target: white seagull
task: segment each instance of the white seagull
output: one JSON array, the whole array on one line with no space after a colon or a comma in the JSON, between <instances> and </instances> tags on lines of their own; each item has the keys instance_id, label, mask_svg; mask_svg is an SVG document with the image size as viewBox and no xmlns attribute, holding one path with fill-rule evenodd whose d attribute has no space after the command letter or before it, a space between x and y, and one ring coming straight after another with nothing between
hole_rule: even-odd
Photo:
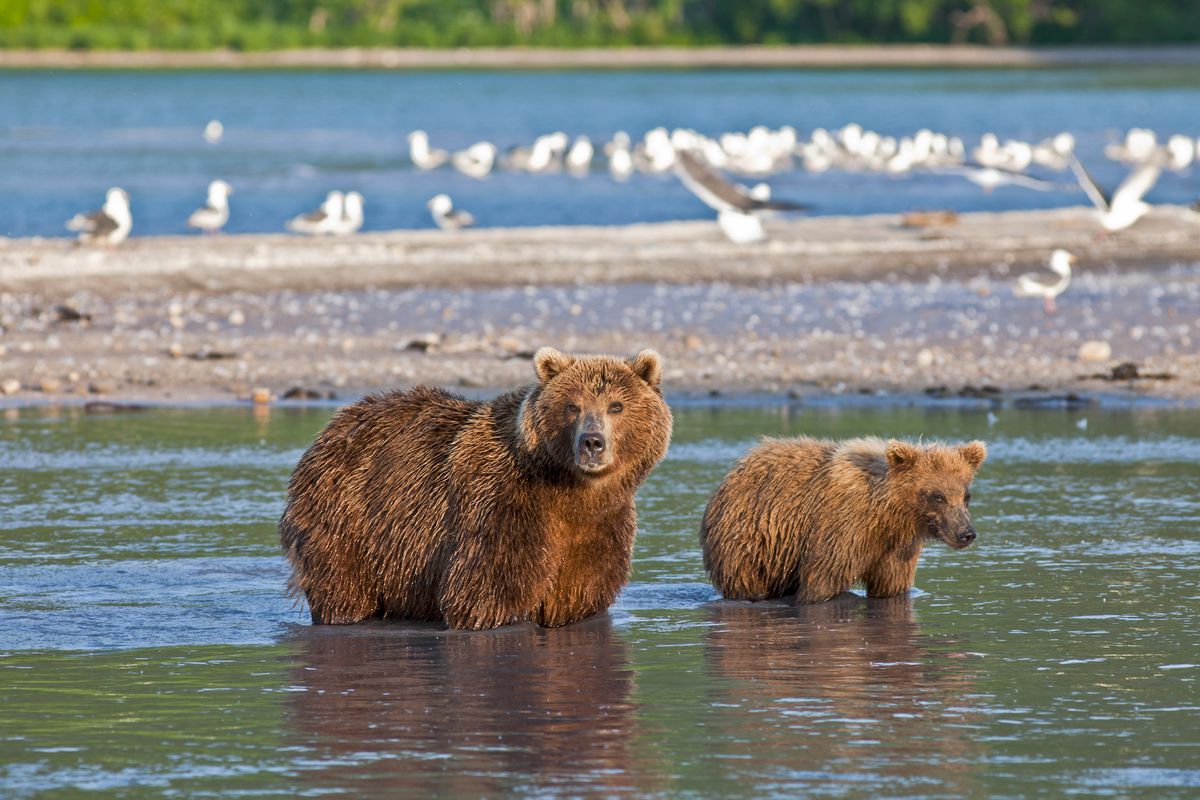
<instances>
[{"instance_id":1,"label":"white seagull","mask_svg":"<svg viewBox=\"0 0 1200 800\"><path fill-rule=\"evenodd\" d=\"M132 227L132 219L128 193L120 188L114 187L107 190L105 204L97 211L76 214L65 226L70 230L79 232L78 242L90 244L94 243L112 246L118 245L128 237Z\"/></svg>"},{"instance_id":2,"label":"white seagull","mask_svg":"<svg viewBox=\"0 0 1200 800\"><path fill-rule=\"evenodd\" d=\"M451 198L446 194L442 193L435 196L428 201L427 205L436 224L442 230L452 231L473 225L475 221L474 217L467 211L455 209Z\"/></svg>"},{"instance_id":3,"label":"white seagull","mask_svg":"<svg viewBox=\"0 0 1200 800\"><path fill-rule=\"evenodd\" d=\"M341 231L343 224L342 219L344 214L345 204L345 197L341 191L331 191L316 211L296 216L286 223L286 228L291 232L312 235L332 234Z\"/></svg>"},{"instance_id":4,"label":"white seagull","mask_svg":"<svg viewBox=\"0 0 1200 800\"><path fill-rule=\"evenodd\" d=\"M580 135L575 140L565 156L565 165L568 171L576 176L586 174L590 169L595 151L594 146L589 137L585 135Z\"/></svg>"},{"instance_id":5,"label":"white seagull","mask_svg":"<svg viewBox=\"0 0 1200 800\"><path fill-rule=\"evenodd\" d=\"M619 131L614 134L613 138L604 148L609 160L609 172L616 181L626 181L634 171L634 166L631 148L631 139L625 131Z\"/></svg>"},{"instance_id":6,"label":"white seagull","mask_svg":"<svg viewBox=\"0 0 1200 800\"><path fill-rule=\"evenodd\" d=\"M208 122L205 126L203 134L205 141L211 144L216 144L220 142L224 134L224 126L219 120L213 119Z\"/></svg>"},{"instance_id":7,"label":"white seagull","mask_svg":"<svg viewBox=\"0 0 1200 800\"><path fill-rule=\"evenodd\" d=\"M228 202L228 196L233 193L232 187L226 182L222 180L214 180L208 185L206 205L195 211L188 218L187 225L207 233L216 233L227 223L230 213Z\"/></svg>"},{"instance_id":8,"label":"white seagull","mask_svg":"<svg viewBox=\"0 0 1200 800\"><path fill-rule=\"evenodd\" d=\"M1044 272L1036 273L1027 273L1019 276L1015 292L1018 296L1033 297L1043 297L1046 314L1053 314L1056 310L1055 298L1069 286L1072 276L1072 266L1077 260L1074 255L1063 249L1054 249L1049 260L1048 268L1053 277Z\"/></svg>"},{"instance_id":9,"label":"white seagull","mask_svg":"<svg viewBox=\"0 0 1200 800\"><path fill-rule=\"evenodd\" d=\"M430 147L428 135L424 130L415 130L408 135L410 150L410 158L414 165L423 170L432 170L444 164L449 158L449 153L442 149L434 149Z\"/></svg>"},{"instance_id":10,"label":"white seagull","mask_svg":"<svg viewBox=\"0 0 1200 800\"><path fill-rule=\"evenodd\" d=\"M1068 159L1078 182L1100 213L1100 222L1107 232L1115 232L1128 228L1151 210L1151 206L1142 199L1153 187L1162 173L1162 159L1155 158L1134 166L1129 174L1118 186L1111 196L1103 190L1074 154L1069 154Z\"/></svg>"},{"instance_id":11,"label":"white seagull","mask_svg":"<svg viewBox=\"0 0 1200 800\"><path fill-rule=\"evenodd\" d=\"M486 141L476 143L465 149L457 152L452 157L452 163L454 167L467 176L478 179L483 179L490 174L496 161L497 149L495 145Z\"/></svg>"}]
</instances>

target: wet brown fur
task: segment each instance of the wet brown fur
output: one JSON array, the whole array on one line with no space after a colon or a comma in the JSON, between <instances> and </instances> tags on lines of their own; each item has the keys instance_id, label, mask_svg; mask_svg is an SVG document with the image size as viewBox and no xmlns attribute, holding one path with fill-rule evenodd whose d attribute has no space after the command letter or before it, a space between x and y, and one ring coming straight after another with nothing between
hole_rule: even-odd
<instances>
[{"instance_id":1,"label":"wet brown fur","mask_svg":"<svg viewBox=\"0 0 1200 800\"><path fill-rule=\"evenodd\" d=\"M636 525L634 493L668 449L672 417L660 393L661 367L657 353L645 351L633 359L567 356L545 347L534 356L538 382L480 403L427 387L367 397L337 414L302 458L289 483L287 506L279 525L281 541L293 568L292 589L305 594L315 623L350 623L374 617L446 622L452 628L490 628L525 619L553 628L607 609L628 577ZM596 464L584 464L576 452L584 420L608 436L608 446Z\"/></svg>"},{"instance_id":2,"label":"wet brown fur","mask_svg":"<svg viewBox=\"0 0 1200 800\"><path fill-rule=\"evenodd\" d=\"M890 597L911 589L921 551L927 538L941 538L953 547L966 547L975 536L967 509L971 479L987 454L981 441L957 446L923 445L867 437L840 442L803 437L795 439L766 439L728 473L707 506L700 534L705 566L715 587L728 599L760 600L795 595L798 603L822 602L862 582L871 597Z\"/></svg>"}]
</instances>

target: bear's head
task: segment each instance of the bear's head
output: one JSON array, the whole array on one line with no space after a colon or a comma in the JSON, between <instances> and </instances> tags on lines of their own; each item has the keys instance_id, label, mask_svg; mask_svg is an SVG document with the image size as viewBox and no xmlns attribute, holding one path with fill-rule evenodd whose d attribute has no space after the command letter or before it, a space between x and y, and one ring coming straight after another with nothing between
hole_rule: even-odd
<instances>
[{"instance_id":1,"label":"bear's head","mask_svg":"<svg viewBox=\"0 0 1200 800\"><path fill-rule=\"evenodd\" d=\"M667 453L673 419L661 393L662 366L658 353L649 349L628 360L610 357L566 355L551 347L542 347L533 358L538 381L522 403L519 421L526 445L543 451L555 462L588 479L619 473L643 476Z\"/></svg>"},{"instance_id":2,"label":"bear's head","mask_svg":"<svg viewBox=\"0 0 1200 800\"><path fill-rule=\"evenodd\" d=\"M960 549L969 546L976 538L969 511L972 481L976 471L986 458L986 445L979 441L958 445L918 445L892 439L886 445L889 488L903 505L917 514L922 531L927 536L940 539L953 548Z\"/></svg>"}]
</instances>

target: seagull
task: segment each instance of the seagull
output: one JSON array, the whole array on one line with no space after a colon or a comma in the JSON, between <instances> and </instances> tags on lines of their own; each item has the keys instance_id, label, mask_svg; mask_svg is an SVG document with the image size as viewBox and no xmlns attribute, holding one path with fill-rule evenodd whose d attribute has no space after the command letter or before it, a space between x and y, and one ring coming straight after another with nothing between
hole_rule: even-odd
<instances>
[{"instance_id":1,"label":"seagull","mask_svg":"<svg viewBox=\"0 0 1200 800\"><path fill-rule=\"evenodd\" d=\"M291 232L312 235L318 235L336 233L341 229L345 205L345 197L341 191L331 191L316 211L296 216L286 223L286 228Z\"/></svg>"},{"instance_id":2,"label":"seagull","mask_svg":"<svg viewBox=\"0 0 1200 800\"><path fill-rule=\"evenodd\" d=\"M565 165L568 171L576 175L586 174L590 169L595 149L589 137L585 135L579 135L565 156Z\"/></svg>"},{"instance_id":3,"label":"seagull","mask_svg":"<svg viewBox=\"0 0 1200 800\"><path fill-rule=\"evenodd\" d=\"M222 180L214 180L208 185L206 205L195 211L189 216L187 223L188 227L196 228L206 233L217 233L227 222L230 214L228 202L228 196L233 193L232 187L226 182Z\"/></svg>"},{"instance_id":4,"label":"seagull","mask_svg":"<svg viewBox=\"0 0 1200 800\"><path fill-rule=\"evenodd\" d=\"M427 205L435 222L441 230L452 231L473 225L475 221L474 217L468 212L454 208L451 198L443 193L435 196L428 201Z\"/></svg>"},{"instance_id":5,"label":"seagull","mask_svg":"<svg viewBox=\"0 0 1200 800\"><path fill-rule=\"evenodd\" d=\"M224 126L219 120L213 119L208 122L205 126L203 134L205 141L211 144L217 144L223 138L224 132Z\"/></svg>"},{"instance_id":6,"label":"seagull","mask_svg":"<svg viewBox=\"0 0 1200 800\"><path fill-rule=\"evenodd\" d=\"M714 170L702 158L691 152L684 150L675 154L676 174L684 184L706 204L718 212L729 211L745 214L774 211L801 211L809 209L807 205L769 199L769 188L761 184L750 190L727 181Z\"/></svg>"},{"instance_id":7,"label":"seagull","mask_svg":"<svg viewBox=\"0 0 1200 800\"><path fill-rule=\"evenodd\" d=\"M107 190L105 204L97 211L76 214L65 226L70 230L79 232L78 242L88 244L95 243L113 246L118 245L128 237L132 227L132 219L127 191L114 187Z\"/></svg>"},{"instance_id":8,"label":"seagull","mask_svg":"<svg viewBox=\"0 0 1200 800\"><path fill-rule=\"evenodd\" d=\"M446 150L430 148L428 134L423 130L416 130L407 135L410 147L410 158L415 166L422 170L432 170L444 164L449 159L449 154Z\"/></svg>"},{"instance_id":9,"label":"seagull","mask_svg":"<svg viewBox=\"0 0 1200 800\"><path fill-rule=\"evenodd\" d=\"M477 179L482 179L489 175L495 163L497 152L496 146L489 142L481 141L453 154L451 161L454 167L464 174Z\"/></svg>"},{"instance_id":10,"label":"seagull","mask_svg":"<svg viewBox=\"0 0 1200 800\"><path fill-rule=\"evenodd\" d=\"M344 197L341 224L334 232L340 235L352 234L357 232L362 228L364 221L364 204L362 195L356 191L350 191Z\"/></svg>"},{"instance_id":11,"label":"seagull","mask_svg":"<svg viewBox=\"0 0 1200 800\"><path fill-rule=\"evenodd\" d=\"M613 138L605 147L605 151L609 159L609 172L616 181L626 181L634 171L634 167L631 149L631 141L629 135L623 131L618 131Z\"/></svg>"},{"instance_id":12,"label":"seagull","mask_svg":"<svg viewBox=\"0 0 1200 800\"><path fill-rule=\"evenodd\" d=\"M1162 171L1162 162L1158 158L1136 165L1111 195L1105 193L1075 155L1069 153L1068 160L1078 182L1100 213L1100 222L1107 232L1116 232L1129 227L1150 211L1151 206L1142 199L1156 183Z\"/></svg>"},{"instance_id":13,"label":"seagull","mask_svg":"<svg viewBox=\"0 0 1200 800\"><path fill-rule=\"evenodd\" d=\"M1077 260L1074 255L1063 249L1056 249L1052 252L1049 262L1049 271L1058 277L1052 284L1050 276L1044 273L1029 273L1019 276L1015 292L1018 296L1043 297L1046 314L1053 314L1056 310L1055 298L1065 290L1070 283L1072 275L1072 266Z\"/></svg>"}]
</instances>

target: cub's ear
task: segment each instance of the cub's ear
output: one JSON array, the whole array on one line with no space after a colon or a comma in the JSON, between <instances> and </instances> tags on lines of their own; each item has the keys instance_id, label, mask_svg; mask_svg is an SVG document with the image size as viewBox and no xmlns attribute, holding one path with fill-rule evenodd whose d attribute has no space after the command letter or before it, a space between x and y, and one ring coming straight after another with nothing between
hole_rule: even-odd
<instances>
[{"instance_id":1,"label":"cub's ear","mask_svg":"<svg viewBox=\"0 0 1200 800\"><path fill-rule=\"evenodd\" d=\"M920 453L920 449L916 446L909 443L897 440L889 440L885 452L889 469L895 470L909 467L914 464Z\"/></svg>"},{"instance_id":2,"label":"cub's ear","mask_svg":"<svg viewBox=\"0 0 1200 800\"><path fill-rule=\"evenodd\" d=\"M661 383L662 375L661 358L657 351L650 349L644 349L633 358L628 361L631 370L653 388L658 389Z\"/></svg>"},{"instance_id":3,"label":"cub's ear","mask_svg":"<svg viewBox=\"0 0 1200 800\"><path fill-rule=\"evenodd\" d=\"M546 383L574 363L575 358L564 354L552 347L547 346L539 349L534 356L535 372L540 382Z\"/></svg>"},{"instance_id":4,"label":"cub's ear","mask_svg":"<svg viewBox=\"0 0 1200 800\"><path fill-rule=\"evenodd\" d=\"M958 452L963 459L973 470L978 468L984 461L987 455L987 449L984 442L976 440L959 447Z\"/></svg>"}]
</instances>

